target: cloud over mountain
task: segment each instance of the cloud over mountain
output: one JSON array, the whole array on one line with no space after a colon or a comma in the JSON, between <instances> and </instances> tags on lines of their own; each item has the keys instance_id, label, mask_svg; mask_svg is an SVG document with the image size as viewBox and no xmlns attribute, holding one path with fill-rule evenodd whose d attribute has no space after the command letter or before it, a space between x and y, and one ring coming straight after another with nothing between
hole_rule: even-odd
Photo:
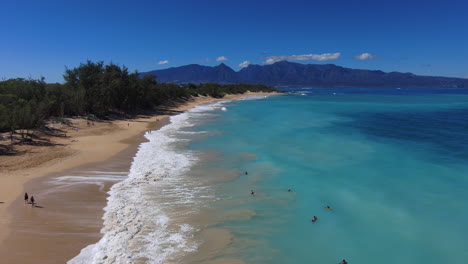
<instances>
[{"instance_id":1,"label":"cloud over mountain","mask_svg":"<svg viewBox=\"0 0 468 264\"><path fill-rule=\"evenodd\" d=\"M239 67L244 68L248 66L249 64L250 66L250 61L244 61L238 65Z\"/></svg>"},{"instance_id":2,"label":"cloud over mountain","mask_svg":"<svg viewBox=\"0 0 468 264\"><path fill-rule=\"evenodd\" d=\"M164 61L159 61L158 64L161 65L167 64L170 62L167 60L162 60Z\"/></svg>"},{"instance_id":3,"label":"cloud over mountain","mask_svg":"<svg viewBox=\"0 0 468 264\"><path fill-rule=\"evenodd\" d=\"M217 62L226 61L228 60L228 58L224 56L221 56L216 59Z\"/></svg>"},{"instance_id":4,"label":"cloud over mountain","mask_svg":"<svg viewBox=\"0 0 468 264\"><path fill-rule=\"evenodd\" d=\"M363 53L361 54L354 57L354 58L358 60L366 60L375 59L376 57L376 56L369 53Z\"/></svg>"},{"instance_id":5,"label":"cloud over mountain","mask_svg":"<svg viewBox=\"0 0 468 264\"><path fill-rule=\"evenodd\" d=\"M309 54L301 55L279 56L271 56L260 58L265 60L264 64L268 65L281 61L286 61L284 60L293 61L306 61L310 60L323 61L333 60L338 59L341 55L341 53L326 53L322 54Z\"/></svg>"}]
</instances>

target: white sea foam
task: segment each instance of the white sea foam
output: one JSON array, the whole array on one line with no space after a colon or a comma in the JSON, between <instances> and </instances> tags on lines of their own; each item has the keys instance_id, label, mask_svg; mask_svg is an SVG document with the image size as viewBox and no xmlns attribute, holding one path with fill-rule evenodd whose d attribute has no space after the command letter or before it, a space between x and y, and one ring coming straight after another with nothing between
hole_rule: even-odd
<instances>
[{"instance_id":1,"label":"white sea foam","mask_svg":"<svg viewBox=\"0 0 468 264\"><path fill-rule=\"evenodd\" d=\"M268 97L268 95L255 95L251 96L247 96L240 99L238 100L255 100L264 99Z\"/></svg>"},{"instance_id":2,"label":"white sea foam","mask_svg":"<svg viewBox=\"0 0 468 264\"><path fill-rule=\"evenodd\" d=\"M56 187L49 188L48 192L52 192L75 185L90 184L99 186L99 188L102 192L104 189L104 184L111 182L118 182L123 180L127 177L128 173L126 172L98 172L89 171L83 172L86 175L79 175L81 176L73 175L61 176L53 179L49 182Z\"/></svg>"},{"instance_id":3,"label":"white sea foam","mask_svg":"<svg viewBox=\"0 0 468 264\"><path fill-rule=\"evenodd\" d=\"M307 89L303 90L299 90L292 93L294 94L297 94L302 96L310 94L312 94L312 91L311 91Z\"/></svg>"},{"instance_id":4,"label":"white sea foam","mask_svg":"<svg viewBox=\"0 0 468 264\"><path fill-rule=\"evenodd\" d=\"M192 120L196 120L209 111L220 110L225 102L219 102L214 104L198 106L191 110L176 116L171 116L171 123L150 134L146 134L149 142L142 143L132 163L128 177L113 186L109 192L108 203L103 217L104 225L101 231L103 237L98 243L88 246L81 251L79 255L69 261L70 264L87 263L133 263L137 261L143 261L147 263L163 263L170 259L174 259L197 249L198 245L192 238L196 229L188 224L180 223L184 215L192 213L205 199L215 199L207 187L185 178L186 173L197 160L196 154L186 150L179 150L175 147L182 139L178 138L179 131L194 126ZM70 181L70 178L63 177L58 181ZM185 209L177 211L173 208L180 208ZM182 217L176 221L176 217Z\"/></svg>"}]
</instances>

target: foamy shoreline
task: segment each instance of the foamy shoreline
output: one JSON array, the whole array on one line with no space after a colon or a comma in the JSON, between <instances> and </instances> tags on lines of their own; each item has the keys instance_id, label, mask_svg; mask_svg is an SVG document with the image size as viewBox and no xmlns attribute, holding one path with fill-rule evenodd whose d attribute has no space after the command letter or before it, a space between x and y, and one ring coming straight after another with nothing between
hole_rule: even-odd
<instances>
[{"instance_id":1,"label":"foamy shoreline","mask_svg":"<svg viewBox=\"0 0 468 264\"><path fill-rule=\"evenodd\" d=\"M43 182L47 180L47 175L53 172L57 175L61 174L56 172L68 170L72 168L93 162L104 162L116 154L136 144L140 144L143 138L136 142L129 139L142 134L156 124L156 118L160 120L169 116L156 115L139 118L131 121L119 121L113 122L102 130L107 130L98 135L86 134L85 128L77 137L71 134L66 145L55 147L65 150L64 155L29 168L0 173L0 178L3 182L0 186L1 198L4 204L0 205L0 243L0 249L5 249L11 236L6 236L16 231L11 222L23 221L28 219L11 219L11 213L6 210L7 206L11 210L24 210L21 197L24 192L24 184L32 180ZM181 112L185 111L199 105L217 101L234 100L249 96L262 95L271 95L271 93L247 93L240 95L229 95L221 99L217 99L208 97L199 97L181 106L170 110ZM6 254L10 255L10 259L15 259L15 256L27 263L30 256L20 253L21 249L9 250L2 254ZM61 256L57 253L54 257L62 259L69 259L78 253L81 248L76 248L76 253L72 256ZM31 155L32 159L37 158L41 159L40 155ZM47 207L41 210L41 214L47 213ZM31 244L44 248L44 244ZM128 163L130 163L133 156L128 158ZM46 243L54 243L54 241L47 241ZM102 214L102 210L98 213Z\"/></svg>"}]
</instances>

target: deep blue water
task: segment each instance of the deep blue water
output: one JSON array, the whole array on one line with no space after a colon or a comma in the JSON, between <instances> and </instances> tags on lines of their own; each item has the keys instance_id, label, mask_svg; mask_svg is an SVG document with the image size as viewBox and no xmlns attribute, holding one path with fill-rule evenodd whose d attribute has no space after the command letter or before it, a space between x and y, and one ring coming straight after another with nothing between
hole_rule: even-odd
<instances>
[{"instance_id":1,"label":"deep blue water","mask_svg":"<svg viewBox=\"0 0 468 264\"><path fill-rule=\"evenodd\" d=\"M233 242L219 258L234 258L249 263L337 263L345 258L350 263L453 263L468 259L468 89L378 89L282 88L291 93L259 100L234 101L226 105L226 111L219 111L191 130L207 133L212 136L195 138L189 146L193 151L216 153L216 158L207 160L202 166L228 171L237 170L239 178L217 183L214 187L219 200L212 204L220 220L212 227L229 230L234 236ZM319 220L312 224L310 220L315 215ZM332 210L325 210L326 205L332 206ZM255 190L255 195L250 195L250 190Z\"/></svg>"}]
</instances>

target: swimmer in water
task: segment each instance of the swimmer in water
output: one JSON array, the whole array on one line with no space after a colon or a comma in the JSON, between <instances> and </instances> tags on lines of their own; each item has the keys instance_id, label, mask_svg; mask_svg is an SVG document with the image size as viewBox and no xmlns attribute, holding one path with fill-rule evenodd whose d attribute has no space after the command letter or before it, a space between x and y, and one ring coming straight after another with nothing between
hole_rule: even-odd
<instances>
[{"instance_id":1,"label":"swimmer in water","mask_svg":"<svg viewBox=\"0 0 468 264\"><path fill-rule=\"evenodd\" d=\"M245 175L248 175L248 173L249 172L245 171Z\"/></svg>"},{"instance_id":2,"label":"swimmer in water","mask_svg":"<svg viewBox=\"0 0 468 264\"><path fill-rule=\"evenodd\" d=\"M312 218L312 221L313 223L317 221L318 218L315 216Z\"/></svg>"},{"instance_id":3,"label":"swimmer in water","mask_svg":"<svg viewBox=\"0 0 468 264\"><path fill-rule=\"evenodd\" d=\"M255 193L252 189L251 191L251 195L254 195Z\"/></svg>"},{"instance_id":4,"label":"swimmer in water","mask_svg":"<svg viewBox=\"0 0 468 264\"><path fill-rule=\"evenodd\" d=\"M327 205L325 208L328 210L331 210L331 207Z\"/></svg>"},{"instance_id":5,"label":"swimmer in water","mask_svg":"<svg viewBox=\"0 0 468 264\"><path fill-rule=\"evenodd\" d=\"M288 189L288 192L292 192L292 190L290 189Z\"/></svg>"},{"instance_id":6,"label":"swimmer in water","mask_svg":"<svg viewBox=\"0 0 468 264\"><path fill-rule=\"evenodd\" d=\"M343 259L339 264L347 264L346 260Z\"/></svg>"}]
</instances>

